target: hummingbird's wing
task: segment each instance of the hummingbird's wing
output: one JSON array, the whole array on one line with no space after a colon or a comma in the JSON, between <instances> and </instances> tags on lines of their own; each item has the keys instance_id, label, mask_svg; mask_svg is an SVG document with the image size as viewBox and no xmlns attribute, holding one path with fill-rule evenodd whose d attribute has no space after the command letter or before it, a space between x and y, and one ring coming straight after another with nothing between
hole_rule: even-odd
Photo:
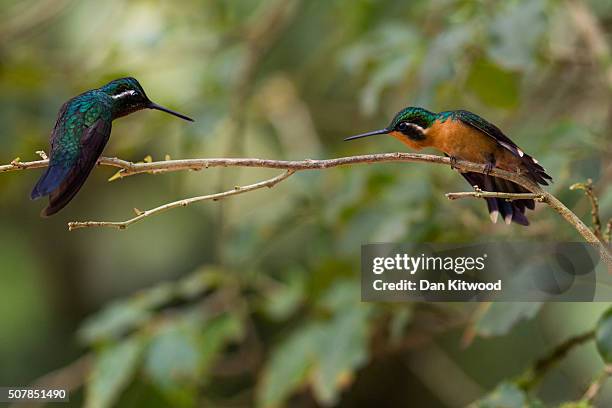
<instances>
[{"instance_id":1,"label":"hummingbird's wing","mask_svg":"<svg viewBox=\"0 0 612 408\"><path fill-rule=\"evenodd\" d=\"M508 150L514 155L519 158L532 177L535 182L545 185L549 185L546 180L552 180L552 177L548 175L543 167L538 164L536 160L524 152L496 126L479 116L471 112L463 110L458 110L453 112L454 116L466 124L493 138L498 144Z\"/></svg>"},{"instance_id":2,"label":"hummingbird's wing","mask_svg":"<svg viewBox=\"0 0 612 408\"><path fill-rule=\"evenodd\" d=\"M499 144L511 152L518 157L522 157L524 154L521 149L496 126L483 118L471 112L463 110L458 110L454 112L457 118L467 125L471 126L493 138Z\"/></svg>"},{"instance_id":3,"label":"hummingbird's wing","mask_svg":"<svg viewBox=\"0 0 612 408\"><path fill-rule=\"evenodd\" d=\"M64 132L63 128L67 110L71 102L70 100L62 105L58 113L55 125L50 138L51 149L49 153L50 159L49 165L34 187L30 195L32 200L48 195L59 186L72 166L73 162L67 155L69 149L62 149L58 141L60 135ZM57 156L53 153L57 151Z\"/></svg>"},{"instance_id":4,"label":"hummingbird's wing","mask_svg":"<svg viewBox=\"0 0 612 408\"><path fill-rule=\"evenodd\" d=\"M99 118L90 126L82 129L82 135L78 141L78 156L72 160L58 161L54 162L53 158L68 154L70 150L74 150L76 146L64 146L55 139L52 144L52 160L47 172L38 183L46 187L42 193L52 188L49 192L49 206L43 210L42 215L47 216L54 214L67 205L80 189L95 165L109 139L111 130L111 121L104 118ZM38 189L34 189L33 196Z\"/></svg>"}]
</instances>

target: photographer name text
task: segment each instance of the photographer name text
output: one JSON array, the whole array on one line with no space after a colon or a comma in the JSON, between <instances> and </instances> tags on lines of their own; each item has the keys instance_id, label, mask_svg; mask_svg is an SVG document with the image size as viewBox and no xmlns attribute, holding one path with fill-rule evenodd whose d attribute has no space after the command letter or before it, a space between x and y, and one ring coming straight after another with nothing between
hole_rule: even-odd
<instances>
[{"instance_id":1,"label":"photographer name text","mask_svg":"<svg viewBox=\"0 0 612 408\"><path fill-rule=\"evenodd\" d=\"M432 282L423 278L417 282L403 279L397 282L385 282L381 280L375 280L373 283L374 290L379 291L460 291L501 291L502 287L501 279L495 282L469 282L459 279L449 280L446 282Z\"/></svg>"}]
</instances>

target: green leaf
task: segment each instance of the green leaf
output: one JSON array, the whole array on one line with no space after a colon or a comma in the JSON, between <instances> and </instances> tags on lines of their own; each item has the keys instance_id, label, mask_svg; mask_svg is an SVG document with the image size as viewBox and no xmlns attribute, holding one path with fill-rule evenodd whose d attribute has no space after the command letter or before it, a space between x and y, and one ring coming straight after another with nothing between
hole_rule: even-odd
<instances>
[{"instance_id":1,"label":"green leaf","mask_svg":"<svg viewBox=\"0 0 612 408\"><path fill-rule=\"evenodd\" d=\"M404 332L412 320L413 314L413 309L407 305L403 305L400 309L395 311L392 316L389 327L389 335L391 344L398 344L404 335Z\"/></svg>"},{"instance_id":2,"label":"green leaf","mask_svg":"<svg viewBox=\"0 0 612 408\"><path fill-rule=\"evenodd\" d=\"M240 339L244 334L242 322L236 315L226 314L205 323L205 327L201 335L202 339L200 346L200 377L201 381L206 380L206 375L220 353L228 342Z\"/></svg>"},{"instance_id":3,"label":"green leaf","mask_svg":"<svg viewBox=\"0 0 612 408\"><path fill-rule=\"evenodd\" d=\"M169 283L165 282L139 292L127 299L114 302L99 313L87 319L79 331L78 336L84 343L89 344L116 339L147 322L158 308L177 298L182 299L193 299L208 290L233 283L226 273L216 268L202 268L201 270L188 276L176 283Z\"/></svg>"},{"instance_id":4,"label":"green leaf","mask_svg":"<svg viewBox=\"0 0 612 408\"><path fill-rule=\"evenodd\" d=\"M581 400L583 401L571 402L567 402L560 405L559 408L593 408L594 406L587 401Z\"/></svg>"},{"instance_id":5,"label":"green leaf","mask_svg":"<svg viewBox=\"0 0 612 408\"><path fill-rule=\"evenodd\" d=\"M407 76L408 71L414 59L411 54L407 53L395 56L395 57L389 60L383 65L377 69L371 74L367 83L363 89L360 99L360 105L363 112L367 115L371 115L376 112L382 92L387 87L398 84L403 78Z\"/></svg>"},{"instance_id":6,"label":"green leaf","mask_svg":"<svg viewBox=\"0 0 612 408\"><path fill-rule=\"evenodd\" d=\"M182 324L170 324L161 329L152 339L147 354L145 366L146 373L161 387L167 387L177 384L193 381L197 378L199 370L198 363L199 358L197 333Z\"/></svg>"},{"instance_id":7,"label":"green leaf","mask_svg":"<svg viewBox=\"0 0 612 408\"><path fill-rule=\"evenodd\" d=\"M109 306L100 313L92 318L88 319L78 333L80 339L87 344L119 337L130 329L145 321L150 317L150 313L137 305L129 302L122 302Z\"/></svg>"},{"instance_id":8,"label":"green leaf","mask_svg":"<svg viewBox=\"0 0 612 408\"><path fill-rule=\"evenodd\" d=\"M277 321L281 321L290 317L300 305L304 299L306 286L305 279L306 274L297 272L290 274L286 283L279 283L271 290L266 291L263 305L263 309L267 317Z\"/></svg>"},{"instance_id":9,"label":"green leaf","mask_svg":"<svg viewBox=\"0 0 612 408\"><path fill-rule=\"evenodd\" d=\"M595 336L597 349L603 360L608 364L612 363L612 307L605 311L597 323Z\"/></svg>"},{"instance_id":10,"label":"green leaf","mask_svg":"<svg viewBox=\"0 0 612 408\"><path fill-rule=\"evenodd\" d=\"M172 298L174 292L171 284L163 283L152 288L141 292L126 300L118 301L113 303L101 312L93 316L86 321L79 331L78 335L81 340L88 344L116 339L148 320L151 316L151 311L157 307Z\"/></svg>"},{"instance_id":11,"label":"green leaf","mask_svg":"<svg viewBox=\"0 0 612 408\"><path fill-rule=\"evenodd\" d=\"M477 96L484 104L495 107L504 108L513 108L517 106L519 102L519 95L520 75L515 72L509 71L495 64L487 59L480 59L474 62L469 73L466 84L469 90Z\"/></svg>"},{"instance_id":12,"label":"green leaf","mask_svg":"<svg viewBox=\"0 0 612 408\"><path fill-rule=\"evenodd\" d=\"M354 371L367 360L368 322L371 306L354 302L359 299L359 286L354 282L340 282L330 288L322 298L320 306L334 313L330 319L311 322L296 331L273 350L272 356L264 369L262 379L258 385L257 394L258 407L279 407L297 389L306 384L310 384L318 401L324 405L334 404L337 400L340 391L351 383L354 376Z\"/></svg>"},{"instance_id":13,"label":"green leaf","mask_svg":"<svg viewBox=\"0 0 612 408\"><path fill-rule=\"evenodd\" d=\"M192 406L195 402L197 387L202 385L206 382L209 371L219 354L227 343L242 336L242 324L238 317L227 314L207 321L202 318L201 314L192 313L170 321L162 325L152 337L146 353L145 364L145 373L168 398L174 404L182 406Z\"/></svg>"},{"instance_id":14,"label":"green leaf","mask_svg":"<svg viewBox=\"0 0 612 408\"><path fill-rule=\"evenodd\" d=\"M113 345L103 348L96 356L86 388L85 395L85 408L101 408L113 406L119 397L121 393L129 383L133 376L137 368L144 346L144 341L137 336Z\"/></svg>"},{"instance_id":15,"label":"green leaf","mask_svg":"<svg viewBox=\"0 0 612 408\"><path fill-rule=\"evenodd\" d=\"M322 298L320 303L324 307L335 313L339 313L350 310L354 310L355 304L361 300L360 287L359 283L354 281L342 281L335 284L329 289L327 291ZM368 307L368 305L364 303L363 307Z\"/></svg>"},{"instance_id":16,"label":"green leaf","mask_svg":"<svg viewBox=\"0 0 612 408\"><path fill-rule=\"evenodd\" d=\"M368 356L367 351L368 328L367 324L368 308L363 305L353 305L352 309L340 311L323 331L321 336L317 363L313 371L313 385L315 396L324 405L332 405L336 403L340 391L352 383L354 370L365 362Z\"/></svg>"},{"instance_id":17,"label":"green leaf","mask_svg":"<svg viewBox=\"0 0 612 408\"><path fill-rule=\"evenodd\" d=\"M321 329L317 324L309 324L296 331L278 346L274 350L264 369L257 391L257 407L270 408L281 406L285 399L289 397L295 389L306 383L308 372L313 363L314 348L322 334Z\"/></svg>"},{"instance_id":18,"label":"green leaf","mask_svg":"<svg viewBox=\"0 0 612 408\"><path fill-rule=\"evenodd\" d=\"M394 23L390 23L381 26L344 51L340 56L340 61L346 70L354 74L362 72L367 80L360 94L359 100L362 111L368 115L372 114L377 110L381 96L384 90L400 84L403 79L407 77L416 60L416 56L420 53L421 42L418 33L408 25Z\"/></svg>"},{"instance_id":19,"label":"green leaf","mask_svg":"<svg viewBox=\"0 0 612 408\"><path fill-rule=\"evenodd\" d=\"M210 266L201 267L199 271L190 275L178 282L176 290L181 297L185 299L193 299L199 296L203 293L217 288L223 286L234 284L234 278L222 269Z\"/></svg>"},{"instance_id":20,"label":"green leaf","mask_svg":"<svg viewBox=\"0 0 612 408\"><path fill-rule=\"evenodd\" d=\"M471 404L470 403L470 408L523 408L529 406L526 394L514 384L506 382L503 382L496 387L493 391L481 399Z\"/></svg>"},{"instance_id":21,"label":"green leaf","mask_svg":"<svg viewBox=\"0 0 612 408\"><path fill-rule=\"evenodd\" d=\"M194 322L183 319L172 321L162 326L152 337L146 353L144 368L146 374L165 395L168 399L178 406L194 406L196 396L196 384L200 371L199 345L201 341L198 329Z\"/></svg>"},{"instance_id":22,"label":"green leaf","mask_svg":"<svg viewBox=\"0 0 612 408\"><path fill-rule=\"evenodd\" d=\"M532 0L527 2L507 2L501 7L491 23L490 28L491 43L487 51L493 60L501 66L510 69L526 69L537 63L537 51L540 40L546 29L547 20L545 10L545 1L539 0Z\"/></svg>"},{"instance_id":23,"label":"green leaf","mask_svg":"<svg viewBox=\"0 0 612 408\"><path fill-rule=\"evenodd\" d=\"M531 319L537 314L543 303L535 302L518 302L514 303L504 302L491 303L482 316L477 320L475 328L477 334L487 337L492 336L498 336L506 334L515 324L524 319Z\"/></svg>"},{"instance_id":24,"label":"green leaf","mask_svg":"<svg viewBox=\"0 0 612 408\"><path fill-rule=\"evenodd\" d=\"M464 24L460 24L445 30L441 30L435 39L429 42L426 54L420 70L421 92L420 99L424 101L430 101L432 96L437 90L442 85L452 82L460 64L462 57L466 53L466 49L474 40L476 30L473 25Z\"/></svg>"}]
</instances>

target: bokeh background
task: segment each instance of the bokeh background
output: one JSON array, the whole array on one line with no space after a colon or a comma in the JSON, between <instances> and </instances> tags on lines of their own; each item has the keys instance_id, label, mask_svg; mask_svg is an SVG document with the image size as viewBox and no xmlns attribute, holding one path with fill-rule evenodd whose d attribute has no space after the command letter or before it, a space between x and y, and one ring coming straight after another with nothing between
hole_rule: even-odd
<instances>
[{"instance_id":1,"label":"bokeh background","mask_svg":"<svg viewBox=\"0 0 612 408\"><path fill-rule=\"evenodd\" d=\"M45 203L27 198L42 169L0 174L0 385L53 384L71 388L71 406L260 406L399 406L460 407L482 398L497 399L491 406L521 406L537 399L548 406L578 400L605 365L591 340L575 348L526 393L511 382L567 338L592 330L607 304L365 304L359 299L359 250L364 242L441 242L579 240L578 233L543 205L530 215L530 228L490 224L484 203L478 200L447 201L443 192L468 190L464 180L445 166L407 163L353 166L299 174L273 188L174 210L120 231L105 229L67 231L66 222L78 220L123 220L133 216L133 208L146 209L181 198L220 191L273 176L277 172L261 169L214 169L158 175L140 175L108 183L113 169L97 167L76 199L57 216L43 220L37 215ZM381 137L343 144L343 137L385 126L395 112L407 105L420 105L436 111L461 108L477 112L505 130L523 149L539 159L556 181L549 189L588 223L591 209L583 194L567 187L592 177L604 221L612 215L611 60L612 4L607 0L417 1L332 0L136 1L0 0L0 162L36 160L35 150L48 150L47 139L60 105L72 96L121 76L135 76L153 100L197 119L193 125L156 111L139 112L116 122L105 155L132 160L226 156L289 159L318 158L406 150L394 140ZM604 387L596 401L597 406L612 405L612 388Z\"/></svg>"}]
</instances>

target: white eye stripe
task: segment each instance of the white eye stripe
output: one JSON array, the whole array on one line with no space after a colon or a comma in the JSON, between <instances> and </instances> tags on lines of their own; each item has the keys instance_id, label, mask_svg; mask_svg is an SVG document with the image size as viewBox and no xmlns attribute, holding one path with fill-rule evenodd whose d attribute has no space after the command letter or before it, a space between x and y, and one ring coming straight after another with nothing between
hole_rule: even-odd
<instances>
[{"instance_id":1,"label":"white eye stripe","mask_svg":"<svg viewBox=\"0 0 612 408\"><path fill-rule=\"evenodd\" d=\"M118 99L122 98L126 96L133 96L137 94L137 92L133 90L128 90L116 95L113 95L112 98L114 99Z\"/></svg>"},{"instance_id":2,"label":"white eye stripe","mask_svg":"<svg viewBox=\"0 0 612 408\"><path fill-rule=\"evenodd\" d=\"M422 127L416 124L412 123L408 123L408 125L422 132L424 132L425 129Z\"/></svg>"}]
</instances>

